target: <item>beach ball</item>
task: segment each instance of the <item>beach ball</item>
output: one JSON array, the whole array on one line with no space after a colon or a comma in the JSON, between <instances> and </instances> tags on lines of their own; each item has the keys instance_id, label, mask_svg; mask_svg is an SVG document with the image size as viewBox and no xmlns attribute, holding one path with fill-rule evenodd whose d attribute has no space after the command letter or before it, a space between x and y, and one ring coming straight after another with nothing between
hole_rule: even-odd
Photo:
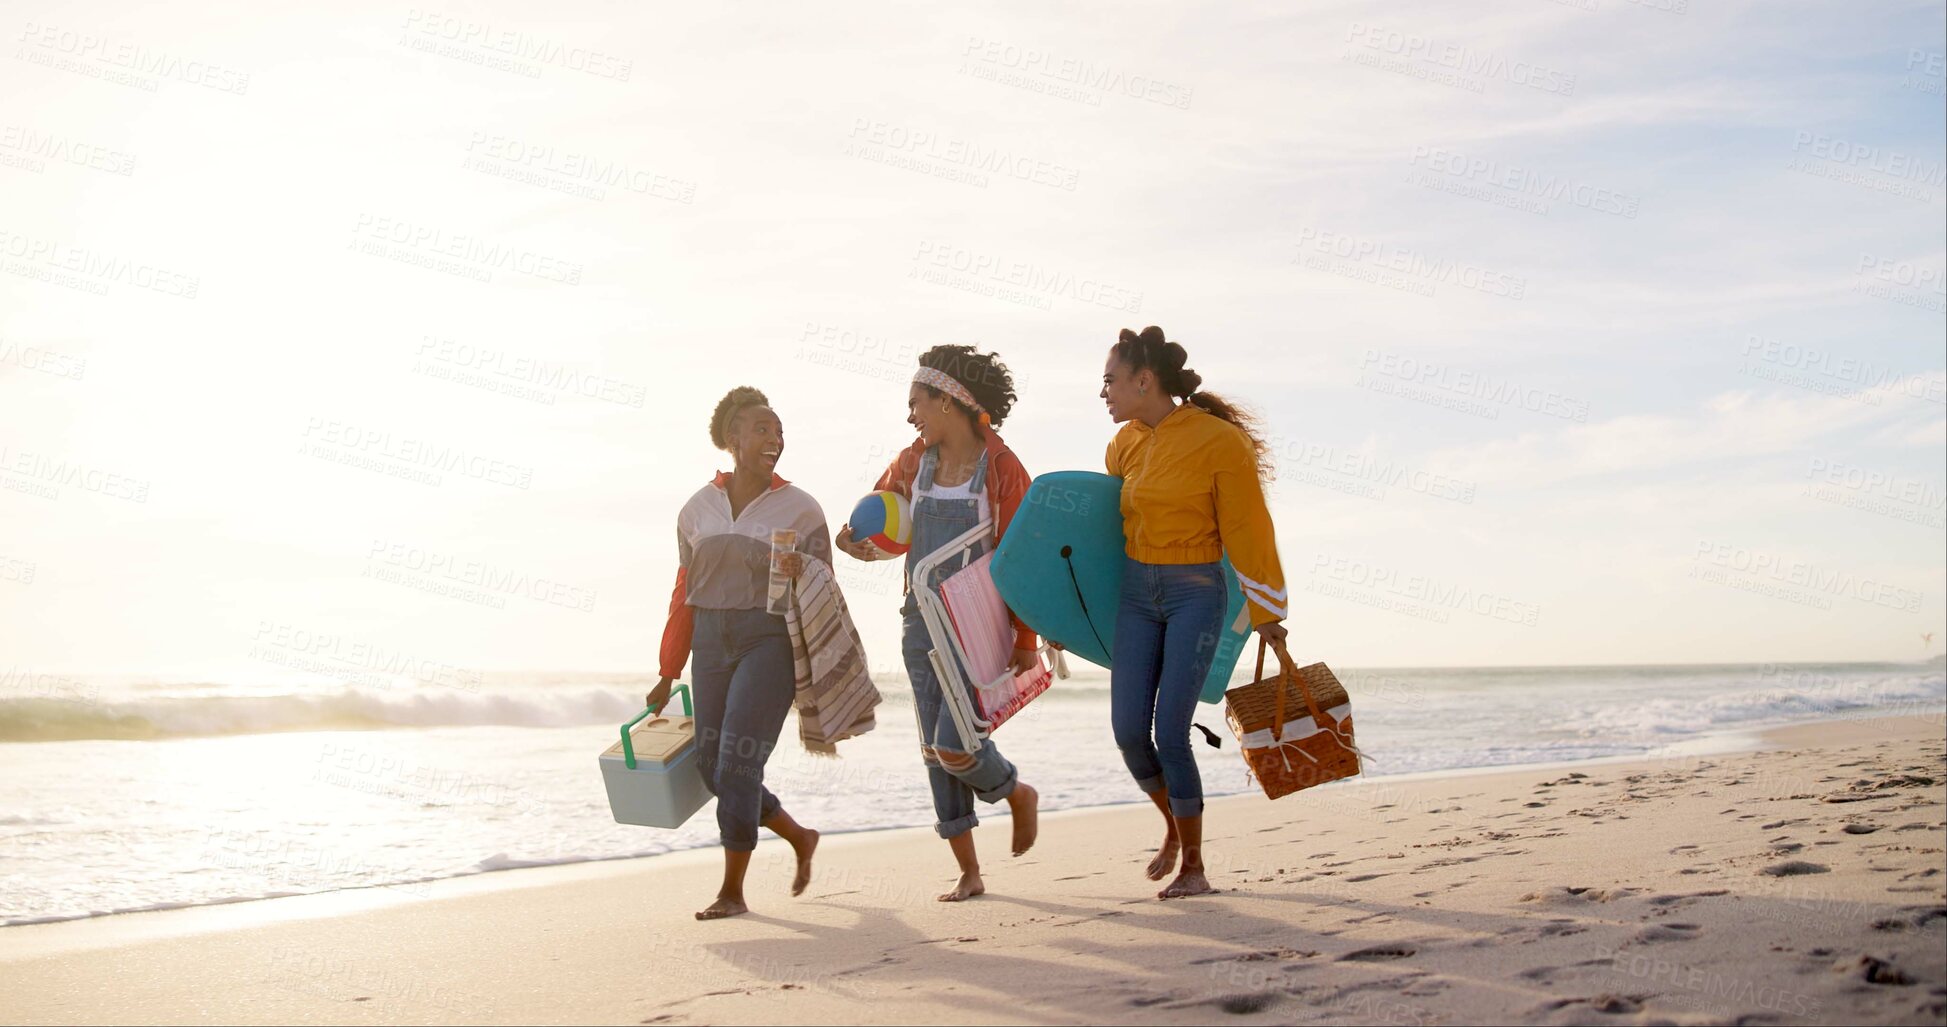
<instances>
[{"instance_id":1,"label":"beach ball","mask_svg":"<svg viewBox=\"0 0 1947 1027\"><path fill-rule=\"evenodd\" d=\"M899 493L892 491L879 491L867 495L853 509L849 521L855 539L871 542L885 552L896 555L906 553L911 545L911 518L909 501Z\"/></svg>"}]
</instances>

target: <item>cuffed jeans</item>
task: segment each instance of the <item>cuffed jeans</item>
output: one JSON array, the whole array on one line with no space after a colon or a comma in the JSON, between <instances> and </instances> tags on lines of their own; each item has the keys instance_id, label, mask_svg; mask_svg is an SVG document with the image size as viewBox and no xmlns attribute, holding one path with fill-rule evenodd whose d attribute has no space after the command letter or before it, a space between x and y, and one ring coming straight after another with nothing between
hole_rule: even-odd
<instances>
[{"instance_id":1,"label":"cuffed jeans","mask_svg":"<svg viewBox=\"0 0 1947 1027\"><path fill-rule=\"evenodd\" d=\"M749 852L756 847L759 824L781 810L780 800L763 785L764 768L795 698L795 674L791 644L784 618L761 609L725 610L695 608L692 648L692 687L695 703L697 756L704 781L717 798L717 818L724 849Z\"/></svg>"},{"instance_id":2,"label":"cuffed jeans","mask_svg":"<svg viewBox=\"0 0 1947 1027\"><path fill-rule=\"evenodd\" d=\"M1190 742L1191 720L1217 648L1228 599L1221 564L1155 565L1126 558L1114 637L1111 676L1111 716L1114 738L1128 768L1142 790L1149 795L1167 789L1170 811L1176 817L1200 816L1204 805L1200 777Z\"/></svg>"},{"instance_id":3,"label":"cuffed jeans","mask_svg":"<svg viewBox=\"0 0 1947 1027\"><path fill-rule=\"evenodd\" d=\"M912 686L921 733L923 761L926 765L937 819L936 832L947 840L964 833L977 825L974 798L993 804L1010 796L1018 781L1018 771L989 740L981 741L977 750L969 752L961 738L928 655L933 643L915 604L909 599L910 611L904 615L902 652ZM935 750L964 753L973 759L963 767L951 768L942 764Z\"/></svg>"}]
</instances>

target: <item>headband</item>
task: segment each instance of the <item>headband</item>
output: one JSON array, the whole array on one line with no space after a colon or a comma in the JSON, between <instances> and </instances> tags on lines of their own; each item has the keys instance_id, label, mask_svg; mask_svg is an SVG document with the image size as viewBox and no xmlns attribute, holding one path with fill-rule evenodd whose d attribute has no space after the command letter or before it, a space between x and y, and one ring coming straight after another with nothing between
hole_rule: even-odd
<instances>
[{"instance_id":1,"label":"headband","mask_svg":"<svg viewBox=\"0 0 1947 1027\"><path fill-rule=\"evenodd\" d=\"M921 367L916 371L913 381L940 391L974 411L983 425L990 422L988 413L982 405L977 402L966 387L946 373L933 368Z\"/></svg>"}]
</instances>

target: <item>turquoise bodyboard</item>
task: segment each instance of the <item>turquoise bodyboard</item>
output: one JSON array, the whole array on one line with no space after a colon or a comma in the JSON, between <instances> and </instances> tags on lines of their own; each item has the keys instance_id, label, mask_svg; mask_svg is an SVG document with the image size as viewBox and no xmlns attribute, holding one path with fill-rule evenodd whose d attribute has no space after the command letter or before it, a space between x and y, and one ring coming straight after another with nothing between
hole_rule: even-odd
<instances>
[{"instance_id":1,"label":"turquoise bodyboard","mask_svg":"<svg viewBox=\"0 0 1947 1027\"><path fill-rule=\"evenodd\" d=\"M990 570L995 586L1014 614L1041 636L1059 643L1071 653L1105 668L1110 668L1125 552L1119 503L1122 479L1104 474L1081 471L1058 471L1036 476L994 554ZM1216 652L1200 693L1203 703L1220 703L1250 631L1241 588L1227 558L1223 565L1228 602Z\"/></svg>"}]
</instances>

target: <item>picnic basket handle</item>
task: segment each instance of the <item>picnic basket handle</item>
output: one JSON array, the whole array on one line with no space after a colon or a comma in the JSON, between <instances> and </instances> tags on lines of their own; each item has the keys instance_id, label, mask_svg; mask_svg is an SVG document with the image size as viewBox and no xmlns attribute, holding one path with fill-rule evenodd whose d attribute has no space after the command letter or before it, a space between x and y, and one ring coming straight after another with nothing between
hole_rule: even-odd
<instances>
[{"instance_id":1,"label":"picnic basket handle","mask_svg":"<svg viewBox=\"0 0 1947 1027\"><path fill-rule=\"evenodd\" d=\"M1285 683L1297 681L1290 656L1281 641L1276 643L1275 650L1281 665L1279 682L1274 694L1274 715L1271 728L1273 740L1282 741L1282 729L1285 722ZM1262 681L1266 639L1260 634L1254 677L1255 681Z\"/></svg>"},{"instance_id":2,"label":"picnic basket handle","mask_svg":"<svg viewBox=\"0 0 1947 1027\"><path fill-rule=\"evenodd\" d=\"M620 728L621 739L626 767L633 770L637 768L637 761L634 754L630 730L647 717L658 713L668 705L667 697L662 704L653 708L646 708ZM693 716L689 685L680 683L675 685L672 694L681 694L684 716Z\"/></svg>"},{"instance_id":3,"label":"picnic basket handle","mask_svg":"<svg viewBox=\"0 0 1947 1027\"><path fill-rule=\"evenodd\" d=\"M1290 676L1295 681L1297 677L1295 664L1282 640L1269 643L1279 658L1284 673ZM1254 681L1263 679L1264 659L1268 641L1260 634L1254 677Z\"/></svg>"},{"instance_id":4,"label":"picnic basket handle","mask_svg":"<svg viewBox=\"0 0 1947 1027\"><path fill-rule=\"evenodd\" d=\"M1289 655L1284 642L1280 639L1271 643L1279 656L1289 680L1298 688L1315 723L1320 729L1332 731L1336 734L1334 723L1328 719L1318 704L1316 698L1311 689L1297 672L1293 661Z\"/></svg>"},{"instance_id":5,"label":"picnic basket handle","mask_svg":"<svg viewBox=\"0 0 1947 1027\"><path fill-rule=\"evenodd\" d=\"M1310 688L1299 674L1283 640L1276 640L1268 643L1278 657L1281 667L1279 686L1275 693L1272 733L1274 740L1282 741L1282 728L1285 721L1286 691L1285 684L1289 683L1298 689L1317 726L1322 729L1333 730L1333 724L1326 718ZM1263 664L1267 641L1260 635L1255 680L1263 680Z\"/></svg>"}]
</instances>

